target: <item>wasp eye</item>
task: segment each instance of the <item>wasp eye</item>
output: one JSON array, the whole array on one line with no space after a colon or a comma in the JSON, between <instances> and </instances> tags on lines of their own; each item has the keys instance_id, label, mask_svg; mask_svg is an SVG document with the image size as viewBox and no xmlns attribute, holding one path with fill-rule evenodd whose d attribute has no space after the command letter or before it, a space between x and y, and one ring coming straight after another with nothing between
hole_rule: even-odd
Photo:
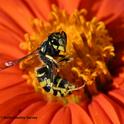
<instances>
[{"instance_id":1,"label":"wasp eye","mask_svg":"<svg viewBox=\"0 0 124 124\"><path fill-rule=\"evenodd\" d=\"M59 45L59 42L55 39L54 39L50 42L54 45Z\"/></svg>"},{"instance_id":2,"label":"wasp eye","mask_svg":"<svg viewBox=\"0 0 124 124\"><path fill-rule=\"evenodd\" d=\"M59 40L59 44L62 45L63 45L63 42L60 38Z\"/></svg>"}]
</instances>

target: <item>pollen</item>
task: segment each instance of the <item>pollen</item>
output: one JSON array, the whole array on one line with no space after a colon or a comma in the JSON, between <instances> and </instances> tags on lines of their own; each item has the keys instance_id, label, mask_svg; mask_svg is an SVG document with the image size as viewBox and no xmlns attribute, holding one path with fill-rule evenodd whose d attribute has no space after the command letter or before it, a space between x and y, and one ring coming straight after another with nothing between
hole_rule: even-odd
<instances>
[{"instance_id":1,"label":"pollen","mask_svg":"<svg viewBox=\"0 0 124 124\"><path fill-rule=\"evenodd\" d=\"M109 71L107 66L109 61L114 55L114 48L111 42L112 40L105 26L104 22L98 20L94 16L90 21L86 19L86 16L87 12L85 9L79 10L81 11L76 10L70 15L67 14L66 11L58 9L57 7L53 5L49 20L48 22L45 22L39 19L34 19L32 22L32 26L34 30L34 34L25 34L25 40L20 45L20 47L24 50L28 51L28 53L30 53L36 49L47 37L50 33L59 31L63 31L66 32L67 36L67 40L66 55L72 58L72 60L68 62L64 62L59 65L59 74L62 78L67 80L71 83L78 87L85 85L84 88L81 89L82 91L79 96L84 96L83 92L84 93L87 89L90 94L98 92L97 91L97 85L102 84L103 84L108 81L106 80L111 80L111 75ZM33 55L33 56L27 59L20 63L20 67L24 72L24 73L23 77L27 80L28 84L29 84L33 85L36 91L46 95L47 94L41 87L36 78L35 73L34 71L36 67L43 66L43 63L38 59L37 55ZM75 94L72 94L72 96L76 96L75 99L77 99L76 92ZM77 101L79 100L74 100Z\"/></svg>"}]
</instances>

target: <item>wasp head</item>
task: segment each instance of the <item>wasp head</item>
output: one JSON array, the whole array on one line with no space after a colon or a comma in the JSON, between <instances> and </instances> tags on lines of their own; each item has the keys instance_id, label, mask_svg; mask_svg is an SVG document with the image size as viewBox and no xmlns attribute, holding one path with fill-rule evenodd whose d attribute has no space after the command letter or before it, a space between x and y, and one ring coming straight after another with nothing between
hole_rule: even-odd
<instances>
[{"instance_id":1,"label":"wasp head","mask_svg":"<svg viewBox=\"0 0 124 124\"><path fill-rule=\"evenodd\" d=\"M65 52L66 51L67 37L65 32L63 31L61 32L55 32L51 34L50 34L48 38L51 45L55 50L64 51Z\"/></svg>"}]
</instances>

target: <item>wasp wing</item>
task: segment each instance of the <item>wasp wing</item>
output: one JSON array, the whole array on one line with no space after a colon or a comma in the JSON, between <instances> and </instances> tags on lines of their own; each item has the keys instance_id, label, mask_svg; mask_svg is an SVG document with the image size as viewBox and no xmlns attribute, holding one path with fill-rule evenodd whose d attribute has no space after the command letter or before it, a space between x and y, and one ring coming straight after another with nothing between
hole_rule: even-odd
<instances>
[{"instance_id":1,"label":"wasp wing","mask_svg":"<svg viewBox=\"0 0 124 124\"><path fill-rule=\"evenodd\" d=\"M0 71L4 70L4 69L8 68L17 64L23 60L29 57L30 56L38 54L38 52L39 48L35 50L29 54L21 58L17 59L13 60L15 59L13 59L9 56L5 54L0 53Z\"/></svg>"}]
</instances>

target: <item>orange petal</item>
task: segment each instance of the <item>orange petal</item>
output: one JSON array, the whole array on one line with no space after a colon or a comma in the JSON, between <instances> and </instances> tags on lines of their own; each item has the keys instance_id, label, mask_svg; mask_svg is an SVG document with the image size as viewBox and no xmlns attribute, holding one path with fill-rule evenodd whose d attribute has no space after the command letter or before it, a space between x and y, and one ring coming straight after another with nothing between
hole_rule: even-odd
<instances>
[{"instance_id":1,"label":"orange petal","mask_svg":"<svg viewBox=\"0 0 124 124\"><path fill-rule=\"evenodd\" d=\"M71 111L72 124L82 124L80 123L89 124L93 124L93 123L90 117L83 108L82 109L79 105L75 104L69 104L69 107Z\"/></svg>"},{"instance_id":2,"label":"orange petal","mask_svg":"<svg viewBox=\"0 0 124 124\"><path fill-rule=\"evenodd\" d=\"M22 2L27 6L27 8L31 10L31 11L35 16L36 17L43 19L48 19L48 16L50 12L50 6L51 8L50 1L48 0L43 1L41 0L27 0Z\"/></svg>"},{"instance_id":3,"label":"orange petal","mask_svg":"<svg viewBox=\"0 0 124 124\"><path fill-rule=\"evenodd\" d=\"M19 47L19 45L20 41L24 40L24 35L22 32L21 35L19 33L12 30L8 27L4 26L1 24L0 23L0 40L1 42L0 43L3 42L6 44L7 43L13 45L17 47ZM1 20L0 22L1 23Z\"/></svg>"},{"instance_id":4,"label":"orange petal","mask_svg":"<svg viewBox=\"0 0 124 124\"><path fill-rule=\"evenodd\" d=\"M0 11L1 15L0 20L3 20L4 18L4 24L7 25L5 24L7 21L10 22L10 26L12 21L12 24L14 24L16 28L19 28L17 29L23 32L31 32L33 31L30 25L31 24L32 16L33 18L32 14L24 5L21 1L7 0L9 1L4 1L1 3L0 4ZM3 21L2 22L3 24Z\"/></svg>"},{"instance_id":5,"label":"orange petal","mask_svg":"<svg viewBox=\"0 0 124 124\"><path fill-rule=\"evenodd\" d=\"M23 124L21 123L28 124L33 124L37 122L38 120L37 121L38 118L36 114L36 112L40 110L45 104L46 103L41 101L39 102L35 102L32 104L28 106L20 113L19 113L17 117L25 117L25 119L14 119L12 123L10 124ZM30 119L28 118L31 117Z\"/></svg>"},{"instance_id":6,"label":"orange petal","mask_svg":"<svg viewBox=\"0 0 124 124\"><path fill-rule=\"evenodd\" d=\"M5 15L5 13L1 11L0 12L0 26L1 32L0 30L0 35L4 41L7 37L2 37L2 34L7 36L10 37L9 34L10 31L11 33L10 34L14 33L12 34L15 35L19 37L23 38L24 32L21 28L21 27L18 26L15 21L11 19L8 15ZM9 39L12 40L12 39L13 38ZM8 30L8 34L7 32ZM6 34L3 34L4 33Z\"/></svg>"},{"instance_id":7,"label":"orange petal","mask_svg":"<svg viewBox=\"0 0 124 124\"><path fill-rule=\"evenodd\" d=\"M59 7L66 10L70 15L75 9L77 9L81 0L57 0L58 2Z\"/></svg>"},{"instance_id":8,"label":"orange petal","mask_svg":"<svg viewBox=\"0 0 124 124\"><path fill-rule=\"evenodd\" d=\"M14 67L10 68L0 72L0 89L2 89L9 86L16 84L19 82L24 80L22 77L22 72L20 72L20 70Z\"/></svg>"},{"instance_id":9,"label":"orange petal","mask_svg":"<svg viewBox=\"0 0 124 124\"><path fill-rule=\"evenodd\" d=\"M23 111L27 106L31 105L31 104L41 100L41 98L37 95L39 94L33 93L29 92L31 93L27 93L19 95L16 96L11 99L10 99L2 104L0 104L0 115L1 117L6 116L14 116L14 117L18 115L20 112L21 111ZM7 119L1 118L0 123L3 124L11 124L9 123L13 120L11 119Z\"/></svg>"},{"instance_id":10,"label":"orange petal","mask_svg":"<svg viewBox=\"0 0 124 124\"><path fill-rule=\"evenodd\" d=\"M93 120L95 124L111 124L111 122L109 118L105 113L103 109L100 107L98 103L93 100L92 102L88 107L90 113Z\"/></svg>"},{"instance_id":11,"label":"orange petal","mask_svg":"<svg viewBox=\"0 0 124 124\"><path fill-rule=\"evenodd\" d=\"M40 110L45 104L45 103L41 101L39 102L35 102L32 104L28 106L20 113L19 113L17 117L25 117L25 119L14 119L12 123L10 124L24 124L22 123L27 124L33 124L37 122L38 120L37 121L38 118L36 114L36 112Z\"/></svg>"},{"instance_id":12,"label":"orange petal","mask_svg":"<svg viewBox=\"0 0 124 124\"><path fill-rule=\"evenodd\" d=\"M120 124L123 124L124 122L124 106L123 105L119 105L118 102L111 100L112 105L113 103L114 108L116 111L118 115L120 122ZM109 100L110 100L110 99L109 98Z\"/></svg>"},{"instance_id":13,"label":"orange petal","mask_svg":"<svg viewBox=\"0 0 124 124\"><path fill-rule=\"evenodd\" d=\"M124 104L124 89L115 89L117 90L110 91L109 94L112 98L118 102L120 102L123 106Z\"/></svg>"},{"instance_id":14,"label":"orange petal","mask_svg":"<svg viewBox=\"0 0 124 124\"><path fill-rule=\"evenodd\" d=\"M57 123L64 124L82 124L80 123L88 124L92 124L92 122L90 118L87 113L83 110L84 109L79 106L80 105L74 104L68 104L68 105L58 111L54 117L52 121L52 124L59 124Z\"/></svg>"},{"instance_id":15,"label":"orange petal","mask_svg":"<svg viewBox=\"0 0 124 124\"><path fill-rule=\"evenodd\" d=\"M10 99L14 99L13 98L22 94L31 93L31 92L35 92L33 87L32 87L28 85L27 85L25 81L20 81L22 82L16 82L16 84L14 84L5 88L1 89L0 92L0 99L1 97L0 104L1 104L5 102Z\"/></svg>"},{"instance_id":16,"label":"orange petal","mask_svg":"<svg viewBox=\"0 0 124 124\"><path fill-rule=\"evenodd\" d=\"M113 37L114 43L122 41L124 41L124 37L123 39L124 33L124 17L123 12L124 14L124 9L123 4L124 6L124 0L120 0L119 2L116 0L104 0L102 3L96 16L100 19L104 21L107 25L107 27L109 30L111 36Z\"/></svg>"},{"instance_id":17,"label":"orange petal","mask_svg":"<svg viewBox=\"0 0 124 124\"><path fill-rule=\"evenodd\" d=\"M5 54L8 50L10 54L11 53L15 54L16 52L14 52L10 51L12 50L11 48L9 49L6 48L7 46L14 47L14 49L18 49L19 50L18 52L21 52L22 51L19 47L20 42L24 40L24 32L23 32L18 28L10 21L4 21L7 19L3 17L1 18L0 16L0 51L1 51L0 53L5 51Z\"/></svg>"},{"instance_id":18,"label":"orange petal","mask_svg":"<svg viewBox=\"0 0 124 124\"><path fill-rule=\"evenodd\" d=\"M94 99L90 105L88 106L89 110L90 113L92 117L95 124L111 124L112 122L108 115L107 116L106 112L96 100ZM118 118L120 122L120 124L123 124L124 122L124 118L123 113L124 115L124 108L123 104L122 106L118 104L118 103L115 99L114 101L111 99L107 97L105 97L107 101L111 104L114 109L114 113L115 113L115 111L118 116ZM111 109L111 107L106 104L104 105L106 105L106 109ZM114 119L113 116L114 118L113 113L111 114L111 112L107 114L110 114L110 116L112 116L114 122L115 117ZM102 100L100 101L104 103L103 104L105 103L104 100ZM99 98L98 96L97 101Z\"/></svg>"},{"instance_id":19,"label":"orange petal","mask_svg":"<svg viewBox=\"0 0 124 124\"><path fill-rule=\"evenodd\" d=\"M58 103L50 102L51 103L44 104L44 102L40 101L42 102L35 102L22 111L18 116L22 116L27 117L27 116L31 117L35 117L38 119L24 119L26 120L19 119L15 119L12 124L23 124L21 123L28 124L35 124L33 123L39 124L43 123L44 124L50 124L51 121L53 117L57 110L60 110L58 109L62 106Z\"/></svg>"},{"instance_id":20,"label":"orange petal","mask_svg":"<svg viewBox=\"0 0 124 124\"><path fill-rule=\"evenodd\" d=\"M124 124L124 107L121 107L116 105L116 109L117 109L120 121L120 124Z\"/></svg>"},{"instance_id":21,"label":"orange petal","mask_svg":"<svg viewBox=\"0 0 124 124\"><path fill-rule=\"evenodd\" d=\"M38 111L36 112L37 118L38 116L37 124L42 124L40 123L46 124L50 124L52 119L56 112L60 109L62 105L60 103L52 102L48 102L47 104Z\"/></svg>"},{"instance_id":22,"label":"orange petal","mask_svg":"<svg viewBox=\"0 0 124 124\"><path fill-rule=\"evenodd\" d=\"M124 114L123 116L124 112L124 106L120 104L116 101L107 97L107 100L111 102L119 118L120 122L120 124L123 124L124 122Z\"/></svg>"},{"instance_id":23,"label":"orange petal","mask_svg":"<svg viewBox=\"0 0 124 124\"><path fill-rule=\"evenodd\" d=\"M89 0L81 0L79 4L78 9L82 9L85 8L88 12L87 18L90 19L94 17L99 10L99 8L100 8L103 1L104 0L91 0L93 1Z\"/></svg>"},{"instance_id":24,"label":"orange petal","mask_svg":"<svg viewBox=\"0 0 124 124\"><path fill-rule=\"evenodd\" d=\"M59 124L57 123L62 124L71 124L72 120L71 119L71 112L69 108L70 107L64 107L62 108L56 113L51 122L51 124ZM62 116L63 116L63 117L62 118Z\"/></svg>"},{"instance_id":25,"label":"orange petal","mask_svg":"<svg viewBox=\"0 0 124 124\"><path fill-rule=\"evenodd\" d=\"M105 19L106 23L108 23L117 18L120 16L120 13L121 15L124 10L123 8L124 2L123 0L120 0L119 2L116 0L108 0L110 1L106 0L103 0L98 12L96 15L99 19L104 19L105 17L106 21Z\"/></svg>"},{"instance_id":26,"label":"orange petal","mask_svg":"<svg viewBox=\"0 0 124 124\"><path fill-rule=\"evenodd\" d=\"M102 94L101 94L96 97L94 97L94 99L99 105L103 110L105 113L109 118L113 124L120 124L119 118L111 102L107 100L107 97Z\"/></svg>"},{"instance_id":27,"label":"orange petal","mask_svg":"<svg viewBox=\"0 0 124 124\"><path fill-rule=\"evenodd\" d=\"M24 54L19 48L14 46L10 44L7 44L3 42L3 44L1 41L0 46L0 52L1 54L6 56L7 55L14 58L19 58L23 56L24 56Z\"/></svg>"}]
</instances>

